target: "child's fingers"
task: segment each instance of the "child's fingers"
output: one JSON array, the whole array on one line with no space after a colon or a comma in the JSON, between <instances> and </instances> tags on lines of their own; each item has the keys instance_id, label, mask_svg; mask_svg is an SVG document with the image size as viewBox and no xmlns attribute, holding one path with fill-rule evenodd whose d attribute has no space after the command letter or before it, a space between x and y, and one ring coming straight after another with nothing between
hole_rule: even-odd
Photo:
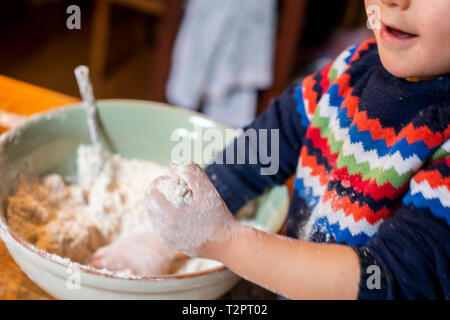
<instances>
[{"instance_id":1,"label":"child's fingers","mask_svg":"<svg viewBox=\"0 0 450 320\"><path fill-rule=\"evenodd\" d=\"M117 261L118 259L113 260L109 259L96 259L98 260L94 260L91 264L94 268L101 269L107 269L110 271L118 271L120 270L127 269L126 262L127 261Z\"/></svg>"},{"instance_id":2,"label":"child's fingers","mask_svg":"<svg viewBox=\"0 0 450 320\"><path fill-rule=\"evenodd\" d=\"M93 260L90 265L95 268L100 269L101 269L105 268L107 264L105 262L103 258L94 256Z\"/></svg>"},{"instance_id":3,"label":"child's fingers","mask_svg":"<svg viewBox=\"0 0 450 320\"><path fill-rule=\"evenodd\" d=\"M146 195L145 202L147 213L151 214L153 216L154 214L163 210L170 210L170 209L172 205L171 204L167 199L157 188L153 187L147 191Z\"/></svg>"},{"instance_id":4,"label":"child's fingers","mask_svg":"<svg viewBox=\"0 0 450 320\"><path fill-rule=\"evenodd\" d=\"M158 185L162 182L168 179L174 179L173 177L167 176L161 176L154 180L151 184L146 193L144 206L146 212L149 216L151 220L152 224L156 224L159 226L165 223L171 223L171 219L173 219L175 210L174 206L158 188Z\"/></svg>"},{"instance_id":5,"label":"child's fingers","mask_svg":"<svg viewBox=\"0 0 450 320\"><path fill-rule=\"evenodd\" d=\"M92 266L95 268L102 269L107 267L110 269L114 268L113 267L111 263L109 262L107 250L103 250L101 251L97 251L94 255L91 265Z\"/></svg>"},{"instance_id":6,"label":"child's fingers","mask_svg":"<svg viewBox=\"0 0 450 320\"><path fill-rule=\"evenodd\" d=\"M94 260L99 260L103 258L105 256L106 252L106 247L101 247L103 248L99 248L95 253L93 257Z\"/></svg>"},{"instance_id":7,"label":"child's fingers","mask_svg":"<svg viewBox=\"0 0 450 320\"><path fill-rule=\"evenodd\" d=\"M169 179L173 179L173 177L166 175L155 178L153 181L152 181L146 192L146 194L145 199L146 203L150 201L152 203L156 201L157 203L162 204L162 207L166 207L170 206L170 203L164 195L158 190L158 186L163 182L168 180Z\"/></svg>"},{"instance_id":8,"label":"child's fingers","mask_svg":"<svg viewBox=\"0 0 450 320\"><path fill-rule=\"evenodd\" d=\"M198 164L194 163L189 163L185 164L176 164L172 165L172 171L186 182L191 189L195 191L204 186L206 181L210 181L208 177L204 171Z\"/></svg>"},{"instance_id":9,"label":"child's fingers","mask_svg":"<svg viewBox=\"0 0 450 320\"><path fill-rule=\"evenodd\" d=\"M164 175L160 176L151 181L150 186L149 184L148 190L152 188L153 188L157 187L160 182L171 178L169 175Z\"/></svg>"},{"instance_id":10,"label":"child's fingers","mask_svg":"<svg viewBox=\"0 0 450 320\"><path fill-rule=\"evenodd\" d=\"M189 184L196 181L201 174L202 170L197 164L193 163L189 163L185 164L173 164L171 167L172 171L178 176L182 178Z\"/></svg>"},{"instance_id":11,"label":"child's fingers","mask_svg":"<svg viewBox=\"0 0 450 320\"><path fill-rule=\"evenodd\" d=\"M216 198L215 201L216 206L226 206L218 192L206 173L198 164L192 163L186 164L176 164L172 165L172 171L177 175L181 177L187 183L193 194L193 198L194 202L205 202L203 201L211 202L211 198Z\"/></svg>"}]
</instances>

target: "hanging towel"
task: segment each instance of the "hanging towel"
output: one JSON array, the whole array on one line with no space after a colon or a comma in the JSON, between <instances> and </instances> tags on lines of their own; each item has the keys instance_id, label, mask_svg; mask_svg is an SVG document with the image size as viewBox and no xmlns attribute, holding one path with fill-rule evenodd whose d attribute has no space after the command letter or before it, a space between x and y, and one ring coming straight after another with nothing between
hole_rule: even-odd
<instances>
[{"instance_id":1,"label":"hanging towel","mask_svg":"<svg viewBox=\"0 0 450 320\"><path fill-rule=\"evenodd\" d=\"M172 66L167 88L167 96L170 103L180 107L195 110L203 103L203 113L219 121L235 127L241 127L249 123L255 117L257 102L257 91L269 87L272 82L272 64L274 49L274 39L276 28L276 0L188 0L186 10L175 44L172 59Z\"/></svg>"}]
</instances>

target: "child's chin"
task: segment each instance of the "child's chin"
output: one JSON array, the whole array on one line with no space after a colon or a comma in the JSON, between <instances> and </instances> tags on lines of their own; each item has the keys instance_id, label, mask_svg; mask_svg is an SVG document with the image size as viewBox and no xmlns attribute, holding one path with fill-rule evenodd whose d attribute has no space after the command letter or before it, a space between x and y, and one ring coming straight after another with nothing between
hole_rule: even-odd
<instances>
[{"instance_id":1,"label":"child's chin","mask_svg":"<svg viewBox=\"0 0 450 320\"><path fill-rule=\"evenodd\" d=\"M409 63L406 59L399 57L394 57L380 54L381 61L386 70L390 73L396 77L401 78L417 78L422 77L427 75L421 74L420 70L416 69L414 63Z\"/></svg>"}]
</instances>

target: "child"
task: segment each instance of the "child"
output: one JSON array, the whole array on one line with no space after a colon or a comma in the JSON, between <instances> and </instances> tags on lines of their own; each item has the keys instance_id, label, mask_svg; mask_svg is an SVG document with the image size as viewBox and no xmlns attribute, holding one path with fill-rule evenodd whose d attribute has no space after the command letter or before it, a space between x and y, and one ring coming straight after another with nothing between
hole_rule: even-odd
<instances>
[{"instance_id":1,"label":"child","mask_svg":"<svg viewBox=\"0 0 450 320\"><path fill-rule=\"evenodd\" d=\"M148 190L146 207L154 229L165 244L186 254L220 260L236 274L290 299L381 299L450 298L450 78L450 0L365 0L366 7L375 6L380 12L379 28L374 29L376 39L348 49L322 71L309 77L274 100L269 109L245 129L279 129L279 170L274 176L259 175L262 165L212 164L204 171L194 164L174 166L172 177L161 177L154 181ZM249 200L262 194L266 188L283 183L295 172L296 178L286 225L286 236L268 234L238 223L232 215ZM165 195L163 186L185 186L187 196L175 202ZM231 145L220 156L224 158Z\"/></svg>"}]
</instances>

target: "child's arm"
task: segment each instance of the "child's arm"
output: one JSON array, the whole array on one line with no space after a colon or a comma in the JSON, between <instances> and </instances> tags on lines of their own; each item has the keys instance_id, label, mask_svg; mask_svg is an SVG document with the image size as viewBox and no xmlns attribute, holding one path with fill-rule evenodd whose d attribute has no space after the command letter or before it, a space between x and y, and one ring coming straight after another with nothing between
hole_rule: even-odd
<instances>
[{"instance_id":1,"label":"child's arm","mask_svg":"<svg viewBox=\"0 0 450 320\"><path fill-rule=\"evenodd\" d=\"M232 271L244 278L266 288L271 291L291 299L356 299L358 294L358 284L360 277L360 267L358 257L354 250L350 247L341 245L325 244L306 242L282 236L266 233L244 225L240 225L229 239L223 242L208 242L201 251L201 256L221 261Z\"/></svg>"},{"instance_id":2,"label":"child's arm","mask_svg":"<svg viewBox=\"0 0 450 320\"><path fill-rule=\"evenodd\" d=\"M359 274L359 265L356 253L353 249L339 245L316 244L265 233L239 223L231 214L201 168L194 164L173 166L174 175L157 178L151 185L146 194L146 211L149 215L152 226L158 233L162 241L170 247L192 256L199 256L219 260L237 274L288 298L306 298L353 299L357 297Z\"/></svg>"}]
</instances>

